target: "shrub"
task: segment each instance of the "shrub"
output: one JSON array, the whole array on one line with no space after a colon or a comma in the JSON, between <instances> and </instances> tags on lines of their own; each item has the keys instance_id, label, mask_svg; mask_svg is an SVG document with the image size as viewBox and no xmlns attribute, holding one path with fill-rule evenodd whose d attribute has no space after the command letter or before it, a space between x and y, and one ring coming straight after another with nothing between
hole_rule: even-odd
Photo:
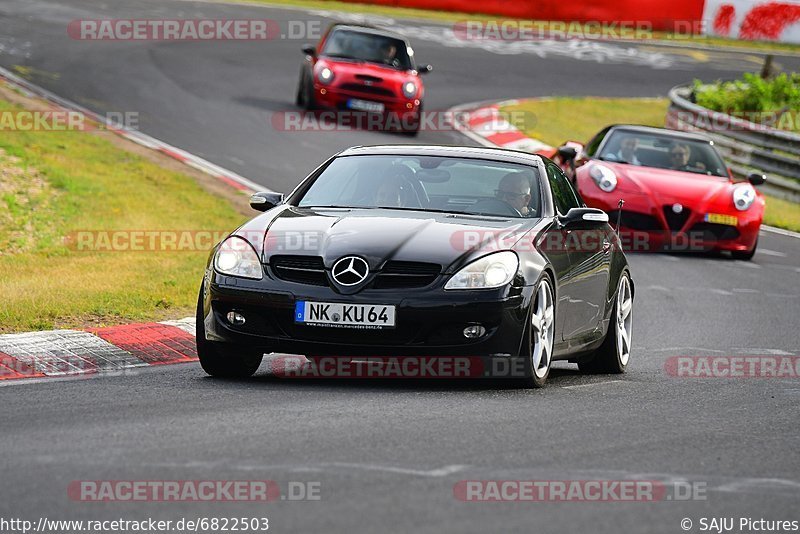
<instances>
[{"instance_id":1,"label":"shrub","mask_svg":"<svg viewBox=\"0 0 800 534\"><path fill-rule=\"evenodd\" d=\"M783 73L771 79L763 79L759 75L751 73L745 73L742 79L731 81L718 81L712 84L705 84L699 80L694 80L694 97L698 105L716 111L732 114L771 112L792 112L793 117L797 117L800 110L800 73L793 73L789 75ZM800 124L796 121L786 121L780 120L776 126L800 131Z\"/></svg>"}]
</instances>

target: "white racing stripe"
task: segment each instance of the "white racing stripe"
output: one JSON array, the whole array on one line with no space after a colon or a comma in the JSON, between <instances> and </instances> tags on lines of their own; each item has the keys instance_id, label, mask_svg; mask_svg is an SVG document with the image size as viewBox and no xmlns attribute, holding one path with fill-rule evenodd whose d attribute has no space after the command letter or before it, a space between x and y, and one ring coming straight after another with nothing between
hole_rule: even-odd
<instances>
[{"instance_id":1,"label":"white racing stripe","mask_svg":"<svg viewBox=\"0 0 800 534\"><path fill-rule=\"evenodd\" d=\"M767 232L795 238L800 238L800 233L792 231L774 227L766 225L762 225L761 230Z\"/></svg>"}]
</instances>

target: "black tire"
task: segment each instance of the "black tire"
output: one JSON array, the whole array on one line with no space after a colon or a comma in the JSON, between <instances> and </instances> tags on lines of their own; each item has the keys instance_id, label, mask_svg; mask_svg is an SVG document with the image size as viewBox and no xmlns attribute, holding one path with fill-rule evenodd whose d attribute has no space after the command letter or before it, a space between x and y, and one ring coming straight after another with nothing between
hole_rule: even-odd
<instances>
[{"instance_id":1,"label":"black tire","mask_svg":"<svg viewBox=\"0 0 800 534\"><path fill-rule=\"evenodd\" d=\"M632 320L632 308L633 294L629 275L626 270L620 277L615 295L611 318L603 343L594 353L578 362L580 371L589 374L620 374L626 371L631 351L630 345ZM623 283L627 286L630 297L631 310L623 321L627 326L627 357L625 353L625 342L619 332L619 315L620 291L623 291ZM620 343L623 343L621 351Z\"/></svg>"},{"instance_id":2,"label":"black tire","mask_svg":"<svg viewBox=\"0 0 800 534\"><path fill-rule=\"evenodd\" d=\"M303 70L301 73L295 100L296 105L303 108L308 111L314 111L317 107L313 93L313 85L309 82L305 71Z\"/></svg>"},{"instance_id":3,"label":"black tire","mask_svg":"<svg viewBox=\"0 0 800 534\"><path fill-rule=\"evenodd\" d=\"M551 368L554 343L555 319L555 302L553 284L549 277L545 275L536 284L536 290L532 296L525 333L523 337L523 349L520 355L522 359L524 376L521 385L526 388L541 388L545 386ZM544 336L549 347L544 345L548 353L546 365L539 365L537 370L534 362L537 354L535 342L542 343L542 338L536 334L542 332L534 327L534 317L540 309L540 292L543 291L543 286L547 286L549 293L549 304L546 297L543 305L550 308L549 314L550 318Z\"/></svg>"},{"instance_id":4,"label":"black tire","mask_svg":"<svg viewBox=\"0 0 800 534\"><path fill-rule=\"evenodd\" d=\"M224 378L246 378L251 376L258 370L263 358L263 352L236 345L208 341L205 337L203 306L203 289L201 289L198 301L196 320L196 341L198 357L202 368L209 376Z\"/></svg>"},{"instance_id":5,"label":"black tire","mask_svg":"<svg viewBox=\"0 0 800 534\"><path fill-rule=\"evenodd\" d=\"M418 115L414 118L410 128L402 130L404 134L410 137L414 137L418 136L421 126L423 109L421 104L418 110Z\"/></svg>"},{"instance_id":6,"label":"black tire","mask_svg":"<svg viewBox=\"0 0 800 534\"><path fill-rule=\"evenodd\" d=\"M732 260L733 259L748 261L751 260L754 256L756 252L758 245L758 237L754 244L752 249L748 251L735 251L731 253Z\"/></svg>"},{"instance_id":7,"label":"black tire","mask_svg":"<svg viewBox=\"0 0 800 534\"><path fill-rule=\"evenodd\" d=\"M304 72L301 71L300 80L299 78L296 94L295 103L298 107L305 108L305 77Z\"/></svg>"}]
</instances>

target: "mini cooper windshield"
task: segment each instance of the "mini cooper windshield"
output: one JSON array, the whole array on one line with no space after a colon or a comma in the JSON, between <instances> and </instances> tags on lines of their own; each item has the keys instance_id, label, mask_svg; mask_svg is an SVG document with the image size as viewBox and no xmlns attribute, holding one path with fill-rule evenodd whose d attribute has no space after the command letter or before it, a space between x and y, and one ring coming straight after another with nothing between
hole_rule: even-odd
<instances>
[{"instance_id":1,"label":"mini cooper windshield","mask_svg":"<svg viewBox=\"0 0 800 534\"><path fill-rule=\"evenodd\" d=\"M344 59L374 63L402 70L410 70L414 68L410 52L404 41L388 36L364 32L336 29L327 40L324 49L320 52L323 56L336 59Z\"/></svg>"},{"instance_id":2,"label":"mini cooper windshield","mask_svg":"<svg viewBox=\"0 0 800 534\"><path fill-rule=\"evenodd\" d=\"M388 208L505 217L539 217L541 203L540 185L536 168L518 164L477 159L431 156L397 156L372 155L368 156L345 156L334 159L292 203L302 207L353 208Z\"/></svg>"}]
</instances>

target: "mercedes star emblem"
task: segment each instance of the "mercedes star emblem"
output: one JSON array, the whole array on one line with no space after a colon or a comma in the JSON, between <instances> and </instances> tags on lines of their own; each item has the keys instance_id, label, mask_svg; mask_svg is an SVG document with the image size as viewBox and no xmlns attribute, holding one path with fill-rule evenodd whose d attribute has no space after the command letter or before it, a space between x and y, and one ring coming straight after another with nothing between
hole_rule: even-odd
<instances>
[{"instance_id":1,"label":"mercedes star emblem","mask_svg":"<svg viewBox=\"0 0 800 534\"><path fill-rule=\"evenodd\" d=\"M367 262L362 258L355 256L347 256L340 259L333 265L332 272L332 279L342 286L353 286L359 284L365 280L369 272L369 268Z\"/></svg>"}]
</instances>

